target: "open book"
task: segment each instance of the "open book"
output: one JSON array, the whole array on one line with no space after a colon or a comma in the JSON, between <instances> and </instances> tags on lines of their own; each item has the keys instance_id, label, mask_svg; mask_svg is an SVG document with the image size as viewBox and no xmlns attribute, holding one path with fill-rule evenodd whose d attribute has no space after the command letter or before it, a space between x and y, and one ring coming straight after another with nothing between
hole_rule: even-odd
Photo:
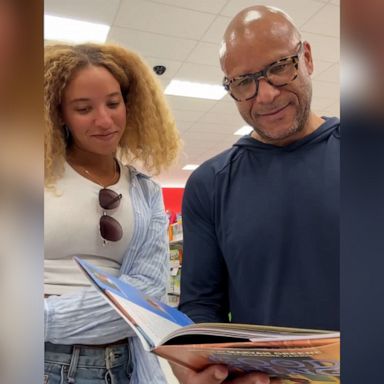
<instances>
[{"instance_id":1,"label":"open book","mask_svg":"<svg viewBox=\"0 0 384 384\"><path fill-rule=\"evenodd\" d=\"M170 361L198 371L211 364L228 364L232 377L244 372L261 371L273 376L285 379L287 383L340 383L339 375L340 359L340 336L338 332L228 323L204 323L196 324L180 311L144 294L132 286L122 281L117 277L106 273L85 261L75 257L76 262L100 293L116 310L133 329L141 341L144 348Z\"/></svg>"}]
</instances>

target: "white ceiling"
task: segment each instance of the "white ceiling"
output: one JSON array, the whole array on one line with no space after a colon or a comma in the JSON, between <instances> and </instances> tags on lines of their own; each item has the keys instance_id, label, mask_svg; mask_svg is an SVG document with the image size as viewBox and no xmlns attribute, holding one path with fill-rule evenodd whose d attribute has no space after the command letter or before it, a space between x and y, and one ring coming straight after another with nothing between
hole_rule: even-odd
<instances>
[{"instance_id":1,"label":"white ceiling","mask_svg":"<svg viewBox=\"0 0 384 384\"><path fill-rule=\"evenodd\" d=\"M45 14L67 17L111 25L107 41L119 43L140 53L151 66L160 64L166 66L167 70L160 78L164 89L172 78L220 84L222 79L218 58L218 50L223 31L232 17L243 8L257 3L275 6L285 10L296 22L302 32L303 38L311 43L315 66L313 77L313 97L312 110L321 115L339 116L339 60L340 56L339 37L339 21L340 5L339 0L263 0L256 2L252 0L65 0L45 0ZM244 125L231 98L227 95L220 101L207 100L167 95L185 146L178 162L174 167L154 178L164 186L183 187L191 171L180 170L187 163L200 164L205 160L227 148L239 138L232 134Z\"/></svg>"}]
</instances>

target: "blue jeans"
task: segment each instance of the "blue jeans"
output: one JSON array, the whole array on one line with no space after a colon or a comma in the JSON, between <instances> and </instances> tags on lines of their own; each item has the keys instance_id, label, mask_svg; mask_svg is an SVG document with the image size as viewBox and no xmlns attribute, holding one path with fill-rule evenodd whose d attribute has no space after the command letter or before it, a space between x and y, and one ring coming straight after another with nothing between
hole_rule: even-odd
<instances>
[{"instance_id":1,"label":"blue jeans","mask_svg":"<svg viewBox=\"0 0 384 384\"><path fill-rule=\"evenodd\" d=\"M58 345L50 343L45 343L45 356L44 379L44 384L112 384L129 383L132 371L128 342L126 344L112 345L107 347L74 345Z\"/></svg>"}]
</instances>

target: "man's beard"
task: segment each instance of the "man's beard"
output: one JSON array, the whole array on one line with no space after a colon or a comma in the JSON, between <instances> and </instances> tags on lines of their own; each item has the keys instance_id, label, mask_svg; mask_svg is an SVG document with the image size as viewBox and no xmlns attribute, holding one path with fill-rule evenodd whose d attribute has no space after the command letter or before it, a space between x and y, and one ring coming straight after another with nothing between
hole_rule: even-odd
<instances>
[{"instance_id":1,"label":"man's beard","mask_svg":"<svg viewBox=\"0 0 384 384\"><path fill-rule=\"evenodd\" d=\"M261 137L267 141L270 142L287 139L297 133L303 131L306 125L309 116L310 110L310 103L305 105L305 106L297 115L292 125L289 129L285 131L275 135L268 131L254 127L253 128L256 132Z\"/></svg>"},{"instance_id":2,"label":"man's beard","mask_svg":"<svg viewBox=\"0 0 384 384\"><path fill-rule=\"evenodd\" d=\"M309 116L312 97L312 88L311 84L307 84L307 90L303 93L303 97L299 106L299 107L304 105L304 107L300 109L297 108L297 114L295 119L292 125L289 129L284 131L279 134L274 134L266 130L258 128L257 126L253 126L254 131L266 142L272 143L275 141L279 141L284 140L304 130L308 120Z\"/></svg>"}]
</instances>

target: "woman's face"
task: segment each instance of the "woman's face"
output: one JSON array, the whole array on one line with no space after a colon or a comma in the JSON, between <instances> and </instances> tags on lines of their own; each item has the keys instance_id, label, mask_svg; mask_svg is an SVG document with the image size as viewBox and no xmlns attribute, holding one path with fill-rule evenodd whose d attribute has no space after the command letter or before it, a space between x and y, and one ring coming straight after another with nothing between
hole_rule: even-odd
<instances>
[{"instance_id":1,"label":"woman's face","mask_svg":"<svg viewBox=\"0 0 384 384\"><path fill-rule=\"evenodd\" d=\"M76 72L65 89L63 95L61 112L63 120L70 131L72 138L72 143L71 150L75 151L79 150L99 155L109 155L114 153L124 132L126 124L126 108L118 81L113 76L106 68L99 66L89 66Z\"/></svg>"}]
</instances>

